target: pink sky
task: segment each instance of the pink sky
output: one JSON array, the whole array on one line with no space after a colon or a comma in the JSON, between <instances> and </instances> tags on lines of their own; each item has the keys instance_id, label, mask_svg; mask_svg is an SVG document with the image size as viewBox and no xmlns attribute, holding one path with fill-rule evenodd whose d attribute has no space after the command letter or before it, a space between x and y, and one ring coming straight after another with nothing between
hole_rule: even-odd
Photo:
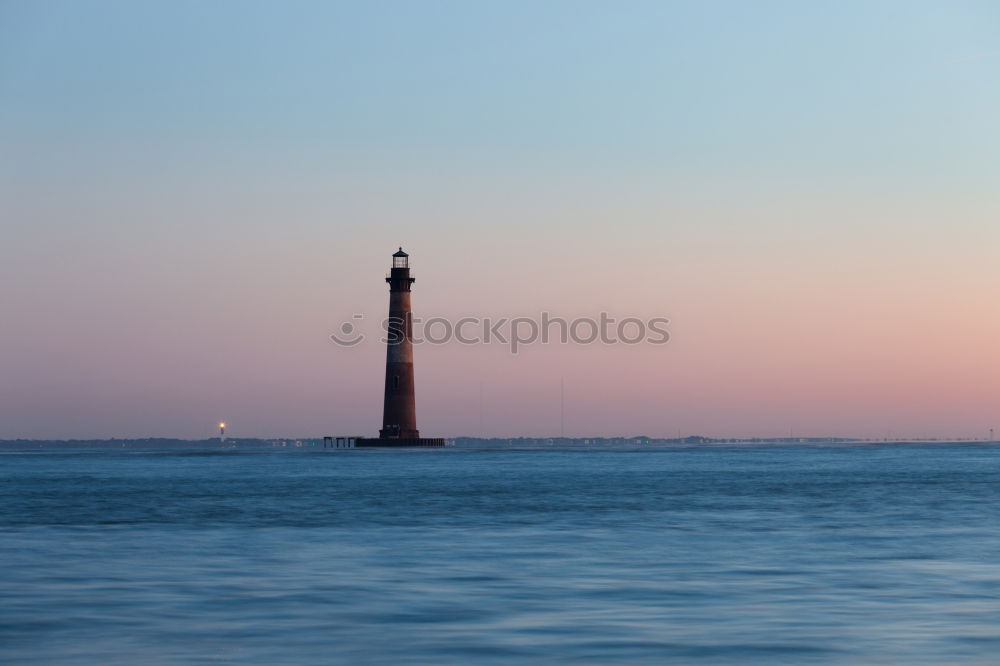
<instances>
[{"instance_id":1,"label":"pink sky","mask_svg":"<svg viewBox=\"0 0 1000 666\"><path fill-rule=\"evenodd\" d=\"M0 34L0 191L0 438L211 436L222 419L233 436L316 436L335 433L375 434L380 423L383 350L373 343L341 350L327 337L356 312L376 322L386 314L388 258L400 244L412 254L417 316L564 316L669 317L672 340L667 346L536 346L514 357L501 346L420 347L416 355L418 425L427 436L558 435L560 377L566 384L566 435L617 435L981 437L1000 422L1000 224L1000 137L995 4L887 3L863 7L733 3L722 13L703 3L640 3L624 13L609 6L457 5L438 18L402 5L390 16L363 5L320 3L301 16L266 6L241 7L238 24L223 5L125 4L94 13L75 3L17 4Z\"/></svg>"}]
</instances>

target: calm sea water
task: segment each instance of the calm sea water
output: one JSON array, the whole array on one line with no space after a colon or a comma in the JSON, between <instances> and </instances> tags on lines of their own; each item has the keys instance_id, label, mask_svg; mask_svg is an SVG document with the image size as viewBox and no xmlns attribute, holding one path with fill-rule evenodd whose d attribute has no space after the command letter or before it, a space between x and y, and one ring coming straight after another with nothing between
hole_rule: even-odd
<instances>
[{"instance_id":1,"label":"calm sea water","mask_svg":"<svg viewBox=\"0 0 1000 666\"><path fill-rule=\"evenodd\" d=\"M629 451L487 451L451 450L227 453L54 453L0 454L0 663L118 664L319 664L701 663L714 664L1000 664L1000 447L902 445L834 448L772 446Z\"/></svg>"}]
</instances>

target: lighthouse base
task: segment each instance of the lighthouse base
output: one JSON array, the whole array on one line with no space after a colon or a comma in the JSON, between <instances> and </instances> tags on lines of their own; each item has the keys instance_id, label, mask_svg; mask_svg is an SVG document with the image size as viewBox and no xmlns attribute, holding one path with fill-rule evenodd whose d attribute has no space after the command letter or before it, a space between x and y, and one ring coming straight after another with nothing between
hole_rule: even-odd
<instances>
[{"instance_id":1,"label":"lighthouse base","mask_svg":"<svg viewBox=\"0 0 1000 666\"><path fill-rule=\"evenodd\" d=\"M358 438L355 443L356 448L393 447L441 447L445 446L445 440L442 438Z\"/></svg>"}]
</instances>

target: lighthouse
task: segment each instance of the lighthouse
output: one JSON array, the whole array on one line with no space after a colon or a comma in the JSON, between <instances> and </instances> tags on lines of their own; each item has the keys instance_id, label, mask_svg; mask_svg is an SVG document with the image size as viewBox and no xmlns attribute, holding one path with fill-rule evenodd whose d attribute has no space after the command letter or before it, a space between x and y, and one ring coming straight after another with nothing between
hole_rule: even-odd
<instances>
[{"instance_id":1,"label":"lighthouse","mask_svg":"<svg viewBox=\"0 0 1000 666\"><path fill-rule=\"evenodd\" d=\"M324 437L324 449L347 448L384 447L445 447L445 439L420 437L416 422L412 326L411 289L415 279L410 275L409 256L401 247L392 256L392 267L386 281L389 285L389 315L386 321L386 357L382 423L378 438L356 437Z\"/></svg>"},{"instance_id":2,"label":"lighthouse","mask_svg":"<svg viewBox=\"0 0 1000 666\"><path fill-rule=\"evenodd\" d=\"M393 254L390 276L385 278L389 286L389 311L386 328L386 363L382 427L379 432L379 439L420 439L416 424L412 330L411 287L415 280L410 274L408 254L401 248Z\"/></svg>"},{"instance_id":3,"label":"lighthouse","mask_svg":"<svg viewBox=\"0 0 1000 666\"><path fill-rule=\"evenodd\" d=\"M409 255L400 247L392 256L391 272L385 279L389 286L389 315L386 321L386 357L382 423L378 438L355 436L336 436L328 435L324 437L323 450L330 450L372 447L441 447L446 445L444 438L421 438L416 424L411 297L411 288L415 280L410 274Z\"/></svg>"}]
</instances>

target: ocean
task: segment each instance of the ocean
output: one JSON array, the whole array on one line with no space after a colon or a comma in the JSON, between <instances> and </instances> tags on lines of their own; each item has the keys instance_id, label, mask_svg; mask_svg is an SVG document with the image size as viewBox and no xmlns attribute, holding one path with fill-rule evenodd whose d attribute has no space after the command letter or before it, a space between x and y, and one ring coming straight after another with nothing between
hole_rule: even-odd
<instances>
[{"instance_id":1,"label":"ocean","mask_svg":"<svg viewBox=\"0 0 1000 666\"><path fill-rule=\"evenodd\" d=\"M711 446L633 450L378 450L227 452L8 452L0 455L0 664L39 664L995 664L1000 663L1000 447L985 445L885 445L864 446Z\"/></svg>"}]
</instances>

